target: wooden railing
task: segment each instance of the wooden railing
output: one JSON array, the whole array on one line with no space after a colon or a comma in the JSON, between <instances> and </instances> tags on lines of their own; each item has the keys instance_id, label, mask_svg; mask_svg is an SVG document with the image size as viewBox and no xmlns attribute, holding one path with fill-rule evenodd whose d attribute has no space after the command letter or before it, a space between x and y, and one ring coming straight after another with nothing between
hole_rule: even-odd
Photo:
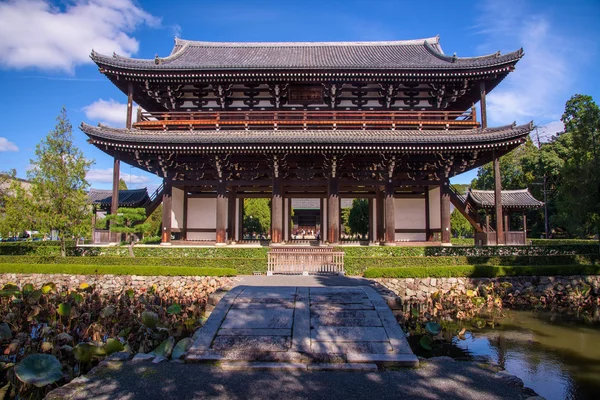
<instances>
[{"instance_id":1,"label":"wooden railing","mask_svg":"<svg viewBox=\"0 0 600 400\"><path fill-rule=\"evenodd\" d=\"M147 130L237 130L242 129L246 130L257 129L263 130L294 129L366 129L465 129L479 127L475 110L471 109L465 112L457 111L237 111L203 112L141 112L138 116L139 120L133 126L137 128Z\"/></svg>"},{"instance_id":2,"label":"wooden railing","mask_svg":"<svg viewBox=\"0 0 600 400\"><path fill-rule=\"evenodd\" d=\"M271 247L268 253L268 262L267 275L280 274L300 274L305 275L319 273L328 273L342 275L344 274L344 253L340 251L335 251L330 247L310 247L312 246L300 247L282 246L280 247Z\"/></svg>"}]
</instances>

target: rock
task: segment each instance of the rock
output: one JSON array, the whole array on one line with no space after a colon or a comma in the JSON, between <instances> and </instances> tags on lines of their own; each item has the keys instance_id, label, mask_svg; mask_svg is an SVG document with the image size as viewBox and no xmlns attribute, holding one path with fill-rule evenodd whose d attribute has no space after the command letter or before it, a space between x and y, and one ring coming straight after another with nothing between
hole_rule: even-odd
<instances>
[{"instance_id":1,"label":"rock","mask_svg":"<svg viewBox=\"0 0 600 400\"><path fill-rule=\"evenodd\" d=\"M437 283L437 279L435 278L431 278L430 283L431 287L435 287Z\"/></svg>"},{"instance_id":2,"label":"rock","mask_svg":"<svg viewBox=\"0 0 600 400\"><path fill-rule=\"evenodd\" d=\"M121 351L122 352L116 352L112 354L105 359L108 361L128 361L131 356L129 353Z\"/></svg>"},{"instance_id":3,"label":"rock","mask_svg":"<svg viewBox=\"0 0 600 400\"><path fill-rule=\"evenodd\" d=\"M494 377L502 382L501 384L516 387L523 387L524 385L523 381L519 378L517 376L510 374L508 371L505 370L495 373Z\"/></svg>"},{"instance_id":4,"label":"rock","mask_svg":"<svg viewBox=\"0 0 600 400\"><path fill-rule=\"evenodd\" d=\"M138 362L150 360L151 359L155 359L153 358L157 357L152 354L138 353L133 357L132 362Z\"/></svg>"},{"instance_id":5,"label":"rock","mask_svg":"<svg viewBox=\"0 0 600 400\"><path fill-rule=\"evenodd\" d=\"M156 364L169 360L165 357L161 356L157 356L153 359L152 363Z\"/></svg>"}]
</instances>

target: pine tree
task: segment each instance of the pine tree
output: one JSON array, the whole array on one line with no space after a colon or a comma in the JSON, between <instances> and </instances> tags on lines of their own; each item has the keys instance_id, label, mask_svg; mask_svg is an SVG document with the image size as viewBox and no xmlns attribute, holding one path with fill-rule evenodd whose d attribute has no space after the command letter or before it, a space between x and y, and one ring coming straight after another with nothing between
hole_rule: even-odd
<instances>
[{"instance_id":1,"label":"pine tree","mask_svg":"<svg viewBox=\"0 0 600 400\"><path fill-rule=\"evenodd\" d=\"M72 127L67 117L67 110L63 107L58 117L56 127L36 146L35 159L30 160L31 168L27 173L32 185L31 189L36 217L41 228L47 231L58 230L61 246L61 256L66 256L66 240L74 236L78 236L89 230L90 216L90 211L86 201L86 190L89 186L86 180L86 174L92 164L73 143Z\"/></svg>"},{"instance_id":2,"label":"pine tree","mask_svg":"<svg viewBox=\"0 0 600 400\"><path fill-rule=\"evenodd\" d=\"M132 234L137 233L142 233L150 228L150 223L141 223L146 220L146 210L143 208L127 208L123 207L119 209L117 214L109 214L105 219L114 221L110 226L111 232L124 233L128 236L126 240L129 242L129 252L131 257L134 257L133 248L133 238Z\"/></svg>"}]
</instances>

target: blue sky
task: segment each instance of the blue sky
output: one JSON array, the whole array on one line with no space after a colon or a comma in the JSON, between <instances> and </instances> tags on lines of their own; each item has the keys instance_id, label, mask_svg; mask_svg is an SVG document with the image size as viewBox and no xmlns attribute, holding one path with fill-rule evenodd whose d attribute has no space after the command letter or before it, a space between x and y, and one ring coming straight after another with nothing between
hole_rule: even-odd
<instances>
[{"instance_id":1,"label":"blue sky","mask_svg":"<svg viewBox=\"0 0 600 400\"><path fill-rule=\"evenodd\" d=\"M16 168L18 176L24 177L36 145L55 125L55 119L64 104L67 109L77 144L95 164L87 178L94 187L110 188L112 161L108 156L88 144L85 135L76 127L83 121L93 124L102 122L115 126L124 126L126 96L119 91L100 73L88 57L92 48L102 53L148 58L169 53L175 36L193 40L220 41L339 41L415 39L440 35L442 47L447 54L474 56L500 51L504 53L524 47L525 55L515 71L488 96L489 126L533 120L541 129L542 137L561 130L560 118L566 101L575 93L589 94L600 102L600 84L597 75L600 62L600 1L507 0L459 1L290 1L168 1L92 0L51 1L47 0L6 0L0 2L0 84L3 92L0 102L2 125L0 132L0 171ZM159 182L158 178L124 164L120 172L130 187L155 187ZM477 172L471 171L453 179L454 183L469 183Z\"/></svg>"}]
</instances>

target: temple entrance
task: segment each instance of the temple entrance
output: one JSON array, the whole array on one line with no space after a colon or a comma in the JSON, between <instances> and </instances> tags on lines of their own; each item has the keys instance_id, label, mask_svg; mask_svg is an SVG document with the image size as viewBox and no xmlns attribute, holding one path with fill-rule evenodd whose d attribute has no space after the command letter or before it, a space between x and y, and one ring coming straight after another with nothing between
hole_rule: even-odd
<instances>
[{"instance_id":1,"label":"temple entrance","mask_svg":"<svg viewBox=\"0 0 600 400\"><path fill-rule=\"evenodd\" d=\"M243 206L241 212L242 216L241 221L242 240L248 241L267 241L271 239L270 231L271 227L271 200L268 198L243 198Z\"/></svg>"},{"instance_id":2,"label":"temple entrance","mask_svg":"<svg viewBox=\"0 0 600 400\"><path fill-rule=\"evenodd\" d=\"M290 242L296 242L315 241L319 242L323 240L322 227L322 218L323 212L321 208L322 201L318 198L292 198L290 206Z\"/></svg>"},{"instance_id":3,"label":"temple entrance","mask_svg":"<svg viewBox=\"0 0 600 400\"><path fill-rule=\"evenodd\" d=\"M368 242L372 240L372 234L371 230L372 222L372 203L366 198L353 198L355 199L342 198L340 207L341 209L340 236L340 240L344 242Z\"/></svg>"}]
</instances>

